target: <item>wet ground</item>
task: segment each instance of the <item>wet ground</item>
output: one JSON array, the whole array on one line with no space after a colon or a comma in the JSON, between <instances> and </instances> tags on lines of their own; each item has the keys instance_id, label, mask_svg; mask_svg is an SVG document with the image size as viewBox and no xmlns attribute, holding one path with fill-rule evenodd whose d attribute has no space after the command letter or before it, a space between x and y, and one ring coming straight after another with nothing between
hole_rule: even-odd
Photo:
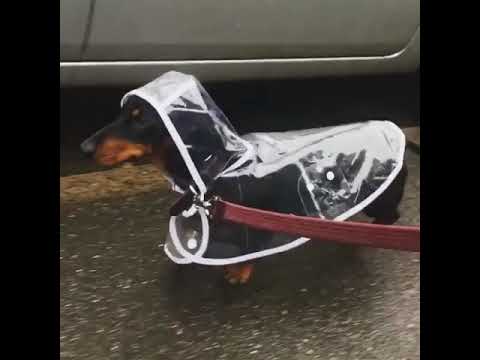
<instances>
[{"instance_id":1,"label":"wet ground","mask_svg":"<svg viewBox=\"0 0 480 360\"><path fill-rule=\"evenodd\" d=\"M419 254L327 244L318 242L260 261L250 283L244 286L224 286L220 269L200 266L177 267L163 254L162 244L166 233L167 211L173 199L164 182L150 165L130 166L99 172L80 157L75 150L77 139L103 121L108 122L118 106L117 89L96 93L95 99L78 98L82 91L64 94L62 136L60 239L60 281L61 297L60 320L61 359L302 359L377 359L384 360L419 359L419 291L420 271ZM419 224L419 200L420 188L419 155L408 150L406 159L410 172L406 195L401 205L402 216L399 223ZM262 118L262 106L248 105L257 118ZM411 110L403 108L396 115L411 119ZM306 120L297 127L308 127L313 121L307 114L302 115ZM84 105L96 102L97 111L87 111ZM72 123L73 118L86 120L84 124L75 123L79 130ZM273 127L287 127L270 118ZM330 104L329 110L342 107ZM247 130L254 125L242 124ZM77 111L71 109L77 100ZM288 118L279 112L278 118Z\"/></svg>"}]
</instances>

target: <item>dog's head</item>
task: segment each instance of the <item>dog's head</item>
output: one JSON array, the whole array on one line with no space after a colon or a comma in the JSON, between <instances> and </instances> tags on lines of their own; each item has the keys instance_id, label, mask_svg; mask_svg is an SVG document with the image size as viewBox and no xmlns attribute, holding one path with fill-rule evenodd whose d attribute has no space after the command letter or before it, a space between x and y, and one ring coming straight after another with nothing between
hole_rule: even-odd
<instances>
[{"instance_id":1,"label":"dog's head","mask_svg":"<svg viewBox=\"0 0 480 360\"><path fill-rule=\"evenodd\" d=\"M148 156L152 163L157 166L168 179L173 181L179 187L185 189L192 183L192 178L183 158L159 114L149 102L135 95L131 95L127 98L114 122L101 129L81 144L82 151L93 158L102 165L113 166L126 161L138 159ZM169 115L183 141L188 144L189 154L204 181L213 178L222 169L232 156L231 151L225 148L224 140L212 122L210 114L199 112L171 111Z\"/></svg>"},{"instance_id":2,"label":"dog's head","mask_svg":"<svg viewBox=\"0 0 480 360\"><path fill-rule=\"evenodd\" d=\"M177 149L164 125L155 109L146 101L136 96L130 96L123 105L115 121L95 133L81 144L81 148L84 153L93 157L100 165L113 166L123 162L142 158L148 156L156 166L160 168L167 175L181 175L186 171Z\"/></svg>"}]
</instances>

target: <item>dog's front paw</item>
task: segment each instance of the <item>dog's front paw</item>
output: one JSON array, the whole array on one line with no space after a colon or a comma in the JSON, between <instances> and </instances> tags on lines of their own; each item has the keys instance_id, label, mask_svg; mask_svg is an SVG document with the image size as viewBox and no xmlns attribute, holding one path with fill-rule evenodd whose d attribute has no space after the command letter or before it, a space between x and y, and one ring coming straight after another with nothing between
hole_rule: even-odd
<instances>
[{"instance_id":1,"label":"dog's front paw","mask_svg":"<svg viewBox=\"0 0 480 360\"><path fill-rule=\"evenodd\" d=\"M239 284L237 283L243 284L247 283L251 277L253 270L253 264L237 264L235 265L229 265L225 267L225 279L231 284Z\"/></svg>"}]
</instances>

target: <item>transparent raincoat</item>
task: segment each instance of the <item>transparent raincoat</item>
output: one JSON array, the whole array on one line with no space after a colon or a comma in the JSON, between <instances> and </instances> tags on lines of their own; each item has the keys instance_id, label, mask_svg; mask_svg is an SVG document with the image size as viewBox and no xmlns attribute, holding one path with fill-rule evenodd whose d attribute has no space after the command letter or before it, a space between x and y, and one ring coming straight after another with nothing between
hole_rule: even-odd
<instances>
[{"instance_id":1,"label":"transparent raincoat","mask_svg":"<svg viewBox=\"0 0 480 360\"><path fill-rule=\"evenodd\" d=\"M273 211L342 221L360 212L381 194L391 183L402 168L405 145L404 133L395 125L387 121L372 121L339 126L296 131L269 133L252 133L240 136L198 81L193 76L175 72L169 72L144 86L127 93L122 100L122 104L129 95L136 95L147 101L155 108L177 147L191 176L191 184L188 190L172 182L173 189L179 192L194 191L202 202L215 195L238 204ZM188 210L170 218L169 231L164 249L169 258L179 264L194 263L209 265L223 265L241 262L289 250L306 242L308 238L299 238L252 229L242 225L212 222L203 207L193 206Z\"/></svg>"}]
</instances>

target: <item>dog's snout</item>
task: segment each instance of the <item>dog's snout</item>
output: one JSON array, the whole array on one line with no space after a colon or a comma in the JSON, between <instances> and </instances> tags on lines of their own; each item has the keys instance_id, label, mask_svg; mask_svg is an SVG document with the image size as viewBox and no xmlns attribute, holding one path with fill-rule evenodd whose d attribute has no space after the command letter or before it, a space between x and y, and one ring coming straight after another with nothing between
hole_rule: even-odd
<instances>
[{"instance_id":1,"label":"dog's snout","mask_svg":"<svg viewBox=\"0 0 480 360\"><path fill-rule=\"evenodd\" d=\"M94 154L96 147L96 142L91 139L86 139L88 140L83 141L80 146L83 153L90 156Z\"/></svg>"}]
</instances>

